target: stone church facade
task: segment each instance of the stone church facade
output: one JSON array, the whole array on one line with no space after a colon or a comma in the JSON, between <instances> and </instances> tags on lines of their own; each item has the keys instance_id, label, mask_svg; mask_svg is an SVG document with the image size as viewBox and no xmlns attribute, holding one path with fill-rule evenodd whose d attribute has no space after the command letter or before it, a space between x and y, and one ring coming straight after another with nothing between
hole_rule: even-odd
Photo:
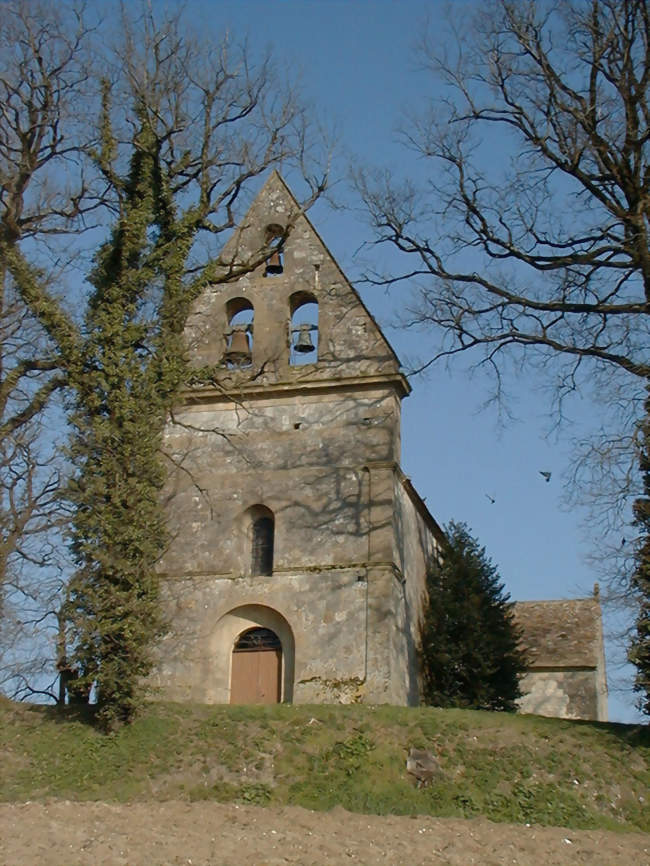
<instances>
[{"instance_id":1,"label":"stone church facade","mask_svg":"<svg viewBox=\"0 0 650 866\"><path fill-rule=\"evenodd\" d=\"M168 699L210 702L362 702L366 703L419 704L418 636L425 595L426 563L444 548L444 535L400 467L400 404L411 390L392 348L278 174L272 173L221 257L232 269L255 260L257 252L280 237L276 252L243 269L239 278L213 286L198 300L187 327L187 343L192 366L212 374L184 393L168 424L164 445L171 467L166 494L171 543L160 567L170 629L160 645L160 659L153 683ZM580 716L577 704L565 713Z\"/></svg>"}]
</instances>

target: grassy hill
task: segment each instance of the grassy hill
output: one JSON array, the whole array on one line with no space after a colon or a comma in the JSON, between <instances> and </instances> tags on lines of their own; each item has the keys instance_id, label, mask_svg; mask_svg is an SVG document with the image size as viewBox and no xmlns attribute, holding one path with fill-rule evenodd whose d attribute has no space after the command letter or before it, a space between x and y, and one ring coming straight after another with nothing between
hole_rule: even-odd
<instances>
[{"instance_id":1,"label":"grassy hill","mask_svg":"<svg viewBox=\"0 0 650 866\"><path fill-rule=\"evenodd\" d=\"M209 707L200 705L153 704L132 726L108 737L99 733L75 710L18 705L0 698L0 801L20 801L57 797L75 800L219 800L265 805L293 804L320 810L339 805L356 812L469 817L481 815L492 820L603 829L650 830L650 731L648 727L567 721L473 711L356 706ZM442 770L430 786L417 788L405 769L405 757L410 747L431 749L437 756Z\"/></svg>"}]
</instances>

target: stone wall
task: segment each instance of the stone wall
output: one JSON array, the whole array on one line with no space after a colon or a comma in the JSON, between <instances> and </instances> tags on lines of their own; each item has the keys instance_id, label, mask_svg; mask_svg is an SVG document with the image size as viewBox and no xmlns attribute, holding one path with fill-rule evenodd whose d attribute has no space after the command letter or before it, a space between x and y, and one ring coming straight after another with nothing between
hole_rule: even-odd
<instances>
[{"instance_id":1,"label":"stone wall","mask_svg":"<svg viewBox=\"0 0 650 866\"><path fill-rule=\"evenodd\" d=\"M561 718L607 721L607 714L599 705L599 683L595 670L576 670L556 669L546 671L534 670L529 672L522 678L521 685L523 696L519 703L519 712Z\"/></svg>"},{"instance_id":2,"label":"stone wall","mask_svg":"<svg viewBox=\"0 0 650 866\"><path fill-rule=\"evenodd\" d=\"M170 477L166 494L172 543L161 567L165 573L245 574L248 566L248 542L243 516L252 505L265 504L276 516L276 552L274 570L328 567L363 562L367 559L368 503L368 473L364 468L370 460L392 460L398 444L394 394L371 389L357 395L350 393L321 393L312 396L279 394L274 398L248 399L243 407L227 401L177 412L167 431L165 449L177 466Z\"/></svg>"},{"instance_id":3,"label":"stone wall","mask_svg":"<svg viewBox=\"0 0 650 866\"><path fill-rule=\"evenodd\" d=\"M186 331L187 347L197 382L182 395L167 426L164 448L170 463L165 495L171 541L160 567L169 631L159 646L159 664L151 683L170 699L226 703L230 700L232 652L238 637L249 628L271 629L282 646L281 700L300 702L366 701L372 703L416 704L419 700L418 648L428 560L439 555L445 537L400 467L400 401L411 390L385 337L278 175L271 176L223 253L214 283L196 302ZM600 623L593 606L548 608L560 603L527 603L517 606L531 653L531 668L524 681L522 711L574 717L604 717L604 664ZM252 552L255 517L263 512L273 523L272 573L256 573ZM318 350L296 358L292 315L302 302L313 304L312 338ZM284 265L270 274L265 263L269 237L280 232ZM246 350L239 359L232 354L233 322L243 312L249 320L239 335Z\"/></svg>"},{"instance_id":4,"label":"stone wall","mask_svg":"<svg viewBox=\"0 0 650 866\"><path fill-rule=\"evenodd\" d=\"M426 603L426 579L428 564L439 555L444 536L411 483L397 468L394 477L394 558L401 578L399 597L400 607L403 611L398 638L395 642L393 657L395 670L401 669L406 671L403 681L408 687L405 703L417 705L420 699L420 666L419 662L420 636L424 607Z\"/></svg>"},{"instance_id":5,"label":"stone wall","mask_svg":"<svg viewBox=\"0 0 650 866\"><path fill-rule=\"evenodd\" d=\"M279 612L291 631L294 652L292 688L286 686L284 696L297 702L360 699L371 693L378 700L392 692L382 640L367 642L367 622L385 619L384 552L391 549L390 500L379 488L377 472L368 468L369 457L392 457L395 446L395 395L368 390L359 397L348 394L322 394L316 399L285 395L248 402L245 412L229 403L192 408L176 416L176 423L169 425L166 448L182 468L169 475L168 504L172 541L162 564L173 630L161 646L162 665L159 682L170 696L227 702L231 636L221 625L222 618L243 605ZM250 537L245 517L249 509L259 503L270 509L275 519L275 550L272 576L250 575ZM373 658L371 674L367 670L367 655ZM220 429L221 435L194 431ZM284 658L291 654L283 640Z\"/></svg>"},{"instance_id":6,"label":"stone wall","mask_svg":"<svg viewBox=\"0 0 650 866\"><path fill-rule=\"evenodd\" d=\"M272 175L223 257L235 263L255 256L268 225L292 225L283 249L284 271L267 277L263 262L231 283L213 286L197 301L187 334L191 362L198 370L210 364L213 377L188 391L167 425L164 449L171 459L166 499L171 541L161 566L170 630L160 646L160 662L155 683L168 697L227 703L230 695L230 666L234 640L249 626L271 628L281 640L283 661L282 700L303 701L358 701L406 703L409 698L413 655L404 649L411 630L403 600L403 575L395 560L395 474L400 454L400 400L409 390L392 349L279 178ZM318 301L317 357L313 363L290 364L290 317L296 297ZM251 513L263 506L274 519L274 549L272 575L251 574ZM251 361L236 366L228 362L229 316L233 309L253 309Z\"/></svg>"},{"instance_id":7,"label":"stone wall","mask_svg":"<svg viewBox=\"0 0 650 866\"><path fill-rule=\"evenodd\" d=\"M326 573L275 575L265 577L226 579L203 578L179 579L166 582L167 609L173 618L173 628L160 644L160 665L153 685L162 689L165 696L174 700L192 700L209 703L228 703L230 696L230 667L232 650L236 637L248 628L258 626L272 629L279 636L283 650L282 700L297 703L346 701L357 699L364 683L365 659L366 583L360 579L358 569L337 569Z\"/></svg>"}]
</instances>

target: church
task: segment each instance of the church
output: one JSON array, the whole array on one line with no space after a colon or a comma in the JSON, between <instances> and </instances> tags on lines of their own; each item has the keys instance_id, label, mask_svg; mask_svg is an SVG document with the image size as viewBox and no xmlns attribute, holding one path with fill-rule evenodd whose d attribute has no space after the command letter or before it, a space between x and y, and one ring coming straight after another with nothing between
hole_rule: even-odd
<instances>
[{"instance_id":1,"label":"church","mask_svg":"<svg viewBox=\"0 0 650 866\"><path fill-rule=\"evenodd\" d=\"M161 642L153 685L166 698L214 703L357 703L419 704L418 634L426 598L426 564L444 551L445 535L401 468L401 402L412 390L396 355L357 292L352 287L281 177L272 173L220 257L237 277L210 287L195 304L186 331L187 351L198 378L181 396L167 426L164 445L170 468L165 498L171 541L159 569L169 630ZM523 681L522 711L576 718L606 718L606 689L600 606L597 597L565 602L527 602L516 606L532 663ZM261 249L272 254L254 260Z\"/></svg>"}]
</instances>

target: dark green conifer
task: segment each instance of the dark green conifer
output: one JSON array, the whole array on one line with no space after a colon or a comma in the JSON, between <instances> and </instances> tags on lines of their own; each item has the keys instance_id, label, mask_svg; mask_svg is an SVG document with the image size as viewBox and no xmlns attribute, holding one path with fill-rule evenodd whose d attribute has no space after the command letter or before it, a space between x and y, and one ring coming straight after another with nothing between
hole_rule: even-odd
<instances>
[{"instance_id":1,"label":"dark green conifer","mask_svg":"<svg viewBox=\"0 0 650 866\"><path fill-rule=\"evenodd\" d=\"M441 563L431 563L427 579L428 601L422 632L423 701L428 705L495 710L516 710L516 699L520 696L519 678L526 668L524 653L520 647L520 632L515 622L511 603L495 567L464 524L452 522L445 528L449 543Z\"/></svg>"}]
</instances>

